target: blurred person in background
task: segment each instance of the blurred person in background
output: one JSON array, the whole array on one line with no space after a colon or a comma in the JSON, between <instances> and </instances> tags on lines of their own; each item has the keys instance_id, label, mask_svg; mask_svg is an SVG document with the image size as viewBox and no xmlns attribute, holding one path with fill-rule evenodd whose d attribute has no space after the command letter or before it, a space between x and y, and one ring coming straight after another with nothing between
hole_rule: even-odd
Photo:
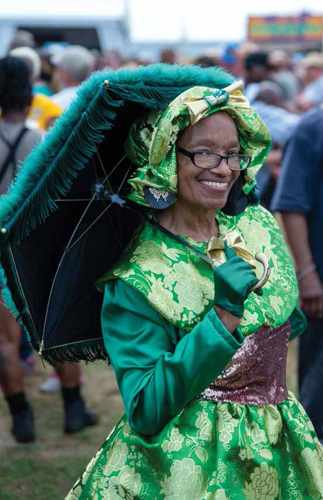
<instances>
[{"instance_id":1,"label":"blurred person in background","mask_svg":"<svg viewBox=\"0 0 323 500\"><path fill-rule=\"evenodd\" d=\"M266 207L270 206L271 201L281 169L282 150L291 135L299 123L300 118L298 114L292 113L284 109L285 104L283 91L281 86L277 83L273 81L264 81L259 84L258 93L253 103L253 107L264 121L269 129L272 140L272 147L263 168L260 171L257 177L258 186L260 190L261 200Z\"/></svg>"},{"instance_id":2,"label":"blurred person in background","mask_svg":"<svg viewBox=\"0 0 323 500\"><path fill-rule=\"evenodd\" d=\"M0 195L6 193L20 165L35 145L41 141L43 135L39 130L29 129L25 122L33 99L29 68L24 62L17 58L11 56L0 61L0 105L1 109L0 132ZM29 440L34 437L32 408L28 405L23 389L23 375L20 358L20 350L22 338L22 330L7 309L1 303L0 308L0 349L2 364L0 371L0 382L13 418L13 433L18 441ZM24 341L24 362L28 359L30 352Z\"/></svg>"},{"instance_id":3,"label":"blurred person in background","mask_svg":"<svg viewBox=\"0 0 323 500\"><path fill-rule=\"evenodd\" d=\"M217 60L215 56L207 55L202 55L200 56L199 56L194 60L194 64L199 66L203 68L212 67L219 65L219 61Z\"/></svg>"},{"instance_id":4,"label":"blurred person in background","mask_svg":"<svg viewBox=\"0 0 323 500\"><path fill-rule=\"evenodd\" d=\"M175 51L171 48L166 48L162 50L160 54L160 62L163 63L172 64L176 64L177 60L177 55Z\"/></svg>"},{"instance_id":5,"label":"blurred person in background","mask_svg":"<svg viewBox=\"0 0 323 500\"><path fill-rule=\"evenodd\" d=\"M322 223L323 219L323 111L322 107L309 111L302 119L288 142L284 152L282 172L273 201L272 209L281 213L288 240L295 260L300 296L300 307L307 316L308 324L307 331L300 337L299 352L299 385L300 401L309 415L315 427L319 439L323 443L323 401L322 397L323 375L323 243Z\"/></svg>"},{"instance_id":6,"label":"blurred person in background","mask_svg":"<svg viewBox=\"0 0 323 500\"><path fill-rule=\"evenodd\" d=\"M29 68L21 59L10 56L0 61L0 105L1 109L0 132L0 193L5 194L20 165L36 144L42 140L42 131L27 128L26 119L32 100L32 85ZM23 384L23 374L20 362L20 346L22 331L10 312L1 303L0 308L0 355L1 359L0 376L0 383L10 410L13 422L12 433L18 442L27 442L35 439L33 411L25 395ZM57 365L57 370L61 382L65 413L65 432L71 433L76 432L89 425L94 425L98 420L96 414L86 409L85 404L80 392L80 377L78 365Z\"/></svg>"},{"instance_id":7,"label":"blurred person in background","mask_svg":"<svg viewBox=\"0 0 323 500\"><path fill-rule=\"evenodd\" d=\"M30 126L45 131L51 126L52 126L57 118L62 112L62 108L53 102L53 100L48 96L38 92L37 91L37 87L33 89L33 96L32 101L27 119ZM35 82L38 82L41 74L42 62L40 57L36 51L29 47L20 47L10 51L10 55L18 58L24 62L29 68L32 85L34 86Z\"/></svg>"},{"instance_id":8,"label":"blurred person in background","mask_svg":"<svg viewBox=\"0 0 323 500\"><path fill-rule=\"evenodd\" d=\"M298 124L300 119L299 115L295 113L292 113L285 109L286 102L284 98L284 94L281 86L277 83L273 81L264 81L259 84L258 92L254 101L253 107L265 122L270 132L273 142L277 142L283 147Z\"/></svg>"},{"instance_id":9,"label":"blurred person in background","mask_svg":"<svg viewBox=\"0 0 323 500\"><path fill-rule=\"evenodd\" d=\"M244 74L244 70L245 60L247 56L247 55L258 52L260 51L260 47L256 44L252 42L248 41L244 41L246 42L242 42L237 48L236 51L237 61L234 70L234 75L240 78L243 78Z\"/></svg>"},{"instance_id":10,"label":"blurred person in background","mask_svg":"<svg viewBox=\"0 0 323 500\"><path fill-rule=\"evenodd\" d=\"M301 111L305 112L316 106L323 104L323 54L318 52L310 52L303 60L301 63L301 68L303 75L303 81L304 87L297 99L298 106Z\"/></svg>"},{"instance_id":11,"label":"blurred person in background","mask_svg":"<svg viewBox=\"0 0 323 500\"><path fill-rule=\"evenodd\" d=\"M125 60L122 66L122 68L135 69L139 66L139 63L137 59L135 58L130 58Z\"/></svg>"},{"instance_id":12,"label":"blurred person in background","mask_svg":"<svg viewBox=\"0 0 323 500\"><path fill-rule=\"evenodd\" d=\"M219 54L219 64L236 77L240 77L241 74L240 69L240 57L238 53L239 51L239 45L235 43L230 43L223 49L221 55Z\"/></svg>"},{"instance_id":13,"label":"blurred person in background","mask_svg":"<svg viewBox=\"0 0 323 500\"><path fill-rule=\"evenodd\" d=\"M51 59L51 62L57 67L57 77L62 89L52 97L54 102L64 110L68 107L75 97L78 86L89 76L94 69L96 61L94 56L87 48L76 45L69 47L62 52L54 55Z\"/></svg>"},{"instance_id":14,"label":"blurred person in background","mask_svg":"<svg viewBox=\"0 0 323 500\"><path fill-rule=\"evenodd\" d=\"M123 66L124 61L123 59L117 50L110 50L102 54L102 55L99 62L100 68L98 69L102 69L106 68L109 69L116 70Z\"/></svg>"},{"instance_id":15,"label":"blurred person in background","mask_svg":"<svg viewBox=\"0 0 323 500\"><path fill-rule=\"evenodd\" d=\"M42 134L37 131L33 132L30 128L33 129L36 127L26 121L25 110L32 108L32 103L33 99L32 95L28 90L28 100L30 97L30 102L21 105L18 114L16 105L14 113L10 103L7 112L5 103L2 111L3 117L1 124L2 132L0 136L0 153L3 160L3 164L0 184L1 186L0 195L6 192L15 174L18 167L31 150L35 144L41 140ZM20 355L22 366L24 373L32 373L34 366L34 360L31 347L24 333L21 338L20 351ZM22 85L25 86L27 80L29 83L29 76L24 75L23 71L16 59L9 59L8 66L4 66L8 71L12 77L13 85L16 85L15 76L21 73L22 77ZM24 61L23 64L30 75L30 68ZM12 52L19 51L20 48L12 50ZM8 162L7 154L12 158ZM23 138L26 133L28 138ZM27 50L34 52L32 48ZM3 151L4 147L7 151ZM12 114L15 113L16 117Z\"/></svg>"},{"instance_id":16,"label":"blurred person in background","mask_svg":"<svg viewBox=\"0 0 323 500\"><path fill-rule=\"evenodd\" d=\"M269 68L268 55L263 52L255 52L246 55L244 62L244 74L245 90L245 94L251 104L254 102L255 98L259 91L259 83L266 80L269 80Z\"/></svg>"},{"instance_id":17,"label":"blurred person in background","mask_svg":"<svg viewBox=\"0 0 323 500\"><path fill-rule=\"evenodd\" d=\"M285 106L290 106L289 110L296 112L295 100L300 90L300 84L296 76L292 70L292 61L290 56L287 51L277 49L269 53L269 63L272 79L279 84L282 90L282 97L285 102Z\"/></svg>"},{"instance_id":18,"label":"blurred person in background","mask_svg":"<svg viewBox=\"0 0 323 500\"><path fill-rule=\"evenodd\" d=\"M32 33L25 30L17 30L11 42L10 46L10 50L20 47L26 47L35 48L36 44L34 36Z\"/></svg>"},{"instance_id":19,"label":"blurred person in background","mask_svg":"<svg viewBox=\"0 0 323 500\"><path fill-rule=\"evenodd\" d=\"M1 109L0 132L0 194L4 194L7 190L13 178L18 167L36 144L41 141L42 137L41 131L28 128L26 121L33 98L29 69L23 61L15 57L9 56L1 61L0 86L0 105Z\"/></svg>"},{"instance_id":20,"label":"blurred person in background","mask_svg":"<svg viewBox=\"0 0 323 500\"><path fill-rule=\"evenodd\" d=\"M54 74L55 76L55 67L51 61L51 55L45 53L41 51L39 55L41 62L41 70L39 76L35 78L33 89L33 94L42 94L50 97L59 90L56 88Z\"/></svg>"}]
</instances>

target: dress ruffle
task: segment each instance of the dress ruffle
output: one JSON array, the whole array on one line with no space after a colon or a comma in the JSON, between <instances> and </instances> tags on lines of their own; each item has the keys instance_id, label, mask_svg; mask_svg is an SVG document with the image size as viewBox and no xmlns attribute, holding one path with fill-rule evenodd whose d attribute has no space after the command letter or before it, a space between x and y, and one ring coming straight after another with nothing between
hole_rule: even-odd
<instances>
[{"instance_id":1,"label":"dress ruffle","mask_svg":"<svg viewBox=\"0 0 323 500\"><path fill-rule=\"evenodd\" d=\"M323 500L323 448L319 442L311 421L293 394L289 392L289 397L282 404L259 407L235 403L195 400L167 424L161 432L153 436L143 436L131 429L125 415L119 422L68 495L65 500L121 500L277 500Z\"/></svg>"}]
</instances>

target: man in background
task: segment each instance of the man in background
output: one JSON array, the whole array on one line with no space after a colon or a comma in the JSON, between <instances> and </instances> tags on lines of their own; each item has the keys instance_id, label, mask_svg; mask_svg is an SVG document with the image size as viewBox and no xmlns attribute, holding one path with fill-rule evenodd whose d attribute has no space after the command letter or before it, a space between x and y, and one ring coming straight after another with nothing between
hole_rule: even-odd
<instances>
[{"instance_id":1,"label":"man in background","mask_svg":"<svg viewBox=\"0 0 323 500\"><path fill-rule=\"evenodd\" d=\"M95 65L95 57L89 50L81 46L76 45L69 47L62 52L56 54L51 58L51 62L57 67L57 81L60 82L61 90L52 96L52 100L63 109L67 108L75 97L78 86L89 76L94 69Z\"/></svg>"},{"instance_id":2,"label":"man in background","mask_svg":"<svg viewBox=\"0 0 323 500\"><path fill-rule=\"evenodd\" d=\"M269 53L269 62L272 79L279 84L282 90L283 94L282 96L284 100L289 107L290 111L296 111L295 103L294 102L299 92L300 88L300 84L296 76L292 70L292 61L290 56L287 51L279 49L275 49Z\"/></svg>"},{"instance_id":3,"label":"man in background","mask_svg":"<svg viewBox=\"0 0 323 500\"><path fill-rule=\"evenodd\" d=\"M42 137L42 133L38 130L29 129L26 125L26 120L32 100L32 88L29 67L21 60L14 57L8 57L0 61L0 105L1 109L0 132L0 194L5 193L22 162ZM0 307L0 384L7 402L12 418L12 433L18 442L26 442L33 441L35 437L33 410L26 397L23 382L23 376L19 355L21 335L21 328L6 307L1 302ZM80 389L80 377L78 365L64 365L58 364L56 368L60 379L62 396L64 404L65 416L64 430L68 433L77 432L87 426L96 424L98 420L97 415L86 408Z\"/></svg>"},{"instance_id":4,"label":"man in background","mask_svg":"<svg viewBox=\"0 0 323 500\"><path fill-rule=\"evenodd\" d=\"M42 66L41 58L35 50L29 47L19 47L10 51L9 55L17 58L23 61L28 67L33 88L33 96L27 119L27 124L33 128L39 128L40 130L47 131L49 127L53 125L55 121L60 115L62 112L62 108L55 104L50 97L41 93L35 91L34 86L35 82L38 81L41 71L41 64Z\"/></svg>"},{"instance_id":5,"label":"man in background","mask_svg":"<svg viewBox=\"0 0 323 500\"><path fill-rule=\"evenodd\" d=\"M286 102L283 98L283 91L279 84L273 81L264 81L259 84L258 93L253 103L253 107L264 121L270 132L272 140L272 147L264 165L260 170L257 176L257 181L261 196L261 201L266 207L270 206L271 200L276 187L276 183L281 171L281 162L283 149L287 141L297 126L300 120L299 115L290 112L285 109Z\"/></svg>"},{"instance_id":6,"label":"man in background","mask_svg":"<svg viewBox=\"0 0 323 500\"><path fill-rule=\"evenodd\" d=\"M323 378L323 227L323 108L316 108L305 115L293 133L286 146L283 158L282 171L272 205L272 210L281 212L288 240L294 257L297 274L300 296L300 307L306 315L308 320L308 329L300 338L299 351L299 381L300 401L311 418L319 439L323 444L323 400L322 396Z\"/></svg>"},{"instance_id":7,"label":"man in background","mask_svg":"<svg viewBox=\"0 0 323 500\"><path fill-rule=\"evenodd\" d=\"M261 82L269 79L269 68L268 55L263 52L252 52L254 53L247 54L244 61L244 74L245 94L249 101L253 103L259 91L259 85Z\"/></svg>"},{"instance_id":8,"label":"man in background","mask_svg":"<svg viewBox=\"0 0 323 500\"><path fill-rule=\"evenodd\" d=\"M323 102L323 54L318 52L310 52L301 63L301 69L303 73L303 77L302 77L305 87L297 98L297 103L300 110L305 112L314 107L321 105Z\"/></svg>"}]
</instances>

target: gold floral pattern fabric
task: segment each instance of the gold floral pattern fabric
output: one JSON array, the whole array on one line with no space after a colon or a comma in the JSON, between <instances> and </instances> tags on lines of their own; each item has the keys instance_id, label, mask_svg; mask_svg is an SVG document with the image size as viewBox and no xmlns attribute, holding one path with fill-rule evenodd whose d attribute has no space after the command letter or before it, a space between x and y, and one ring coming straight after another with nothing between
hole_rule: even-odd
<instances>
[{"instance_id":1,"label":"gold floral pattern fabric","mask_svg":"<svg viewBox=\"0 0 323 500\"><path fill-rule=\"evenodd\" d=\"M318 500L323 499L323 449L318 441L312 424L297 400L290 394L288 399L280 405L259 407L229 403L217 403L204 400L195 400L187 406L185 410L171 420L160 433L154 436L144 436L132 431L125 416L120 421L68 495L65 500L143 500Z\"/></svg>"},{"instance_id":2,"label":"gold floral pattern fabric","mask_svg":"<svg viewBox=\"0 0 323 500\"><path fill-rule=\"evenodd\" d=\"M163 233L149 223L145 223L120 261L113 269L99 280L98 285L100 290L107 279L120 278L143 294L150 305L175 326L187 331L191 330L205 315L213 307L214 289L213 271L210 265L202 260L198 255ZM270 261L271 275L263 290L263 295L250 294L245 303L245 311L240 330L246 337L263 326L279 326L287 321L297 304L298 290L294 268L281 233L273 216L261 206L249 205L243 213L237 216L226 216L221 211L217 211L217 220L221 237L225 237L230 232L235 230L241 234L248 250L254 255L258 252L264 252ZM190 244L196 247L199 251L206 252L207 242L196 242L187 238ZM262 266L256 262L256 273L260 278L262 271Z\"/></svg>"},{"instance_id":3,"label":"gold floral pattern fabric","mask_svg":"<svg viewBox=\"0 0 323 500\"><path fill-rule=\"evenodd\" d=\"M190 403L155 436L140 435L131 429L125 415L121 420L65 500L115 500L119 499L142 500L323 500L323 451L310 420L292 394L283 403L276 405L256 406L196 399ZM214 284L211 266L190 250L148 223L144 223L120 260L96 285L102 290L107 279L121 279L142 294L150 305L175 326L188 332L198 323L213 306ZM273 269L260 297L253 293L247 298L241 330L246 337L263 326L279 326L285 323L295 309L298 293L294 268L277 224L273 216L260 206L249 205L242 215L228 217L219 210L216 215L220 235L223 239L233 229L240 233L250 253L265 252ZM206 252L208 242L196 242L186 237L188 242L202 252ZM256 273L260 278L262 270L257 266Z\"/></svg>"}]
</instances>

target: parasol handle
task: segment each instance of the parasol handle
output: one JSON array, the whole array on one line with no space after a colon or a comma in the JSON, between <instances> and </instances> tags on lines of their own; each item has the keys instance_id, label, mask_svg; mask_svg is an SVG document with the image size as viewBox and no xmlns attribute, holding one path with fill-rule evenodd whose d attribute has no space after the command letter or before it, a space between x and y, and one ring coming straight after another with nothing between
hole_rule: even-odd
<instances>
[{"instance_id":1,"label":"parasol handle","mask_svg":"<svg viewBox=\"0 0 323 500\"><path fill-rule=\"evenodd\" d=\"M256 260L262 264L263 268L263 274L258 283L249 289L250 292L254 292L260 289L265 285L269 278L271 270L267 256L263 253L257 253L255 256L255 260ZM214 261L212 263L212 268L214 269L220 265L218 262Z\"/></svg>"},{"instance_id":2,"label":"parasol handle","mask_svg":"<svg viewBox=\"0 0 323 500\"><path fill-rule=\"evenodd\" d=\"M260 289L265 285L269 278L271 270L267 256L263 253L258 253L255 255L255 259L263 265L263 274L257 284L250 288L250 292L254 292Z\"/></svg>"}]
</instances>

